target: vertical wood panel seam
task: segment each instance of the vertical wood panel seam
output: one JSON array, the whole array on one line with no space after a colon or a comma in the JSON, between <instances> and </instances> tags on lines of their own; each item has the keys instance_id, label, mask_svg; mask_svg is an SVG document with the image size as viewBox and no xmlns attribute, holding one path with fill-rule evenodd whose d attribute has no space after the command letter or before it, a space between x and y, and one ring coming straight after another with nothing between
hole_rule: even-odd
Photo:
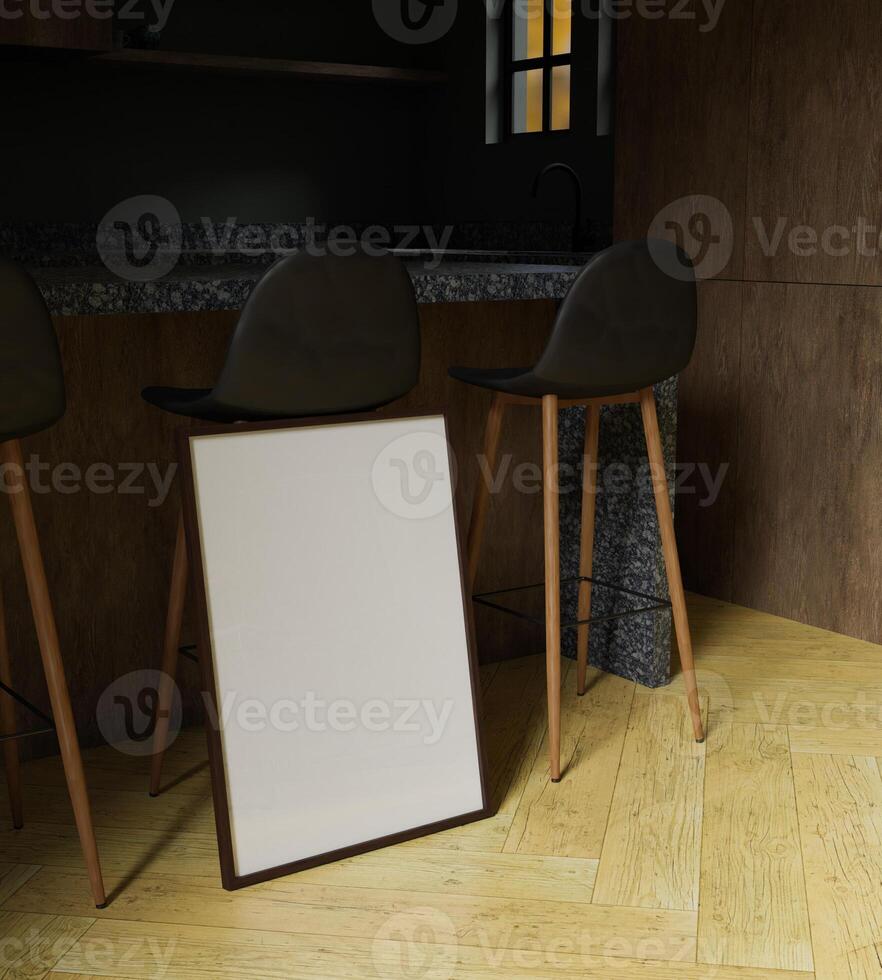
<instances>
[{"instance_id":1,"label":"vertical wood panel seam","mask_svg":"<svg viewBox=\"0 0 882 980\"><path fill-rule=\"evenodd\" d=\"M747 119L746 136L747 142L744 179L743 212L741 216L742 226L742 244L741 281L746 282L748 253L747 245L749 232L748 225L749 198L753 137L753 124L752 109L753 89L755 78L755 60L754 56L756 21L756 0L751 5L749 31L750 45L748 54L749 62L749 71L747 89Z\"/></svg>"},{"instance_id":2,"label":"vertical wood panel seam","mask_svg":"<svg viewBox=\"0 0 882 980\"><path fill-rule=\"evenodd\" d=\"M749 33L750 40L749 61L749 74L747 90L747 144L745 164L742 224L742 257L738 299L739 305L737 336L738 349L735 370L736 391L733 458L731 462L732 498L732 511L730 516L728 532L731 564L729 572L730 585L728 599L733 602L736 598L735 570L736 566L737 529L742 507L739 491L739 465L743 427L742 411L744 388L743 353L745 330L745 289L748 255L748 220L753 128L752 103L755 78L755 60L756 0L751 3Z\"/></svg>"}]
</instances>

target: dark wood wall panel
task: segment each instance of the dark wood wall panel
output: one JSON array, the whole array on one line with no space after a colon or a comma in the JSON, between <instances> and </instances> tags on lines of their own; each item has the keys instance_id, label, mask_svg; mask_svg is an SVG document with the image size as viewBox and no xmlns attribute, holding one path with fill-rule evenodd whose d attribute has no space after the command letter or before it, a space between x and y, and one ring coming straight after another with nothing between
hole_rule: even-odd
<instances>
[{"instance_id":1,"label":"dark wood wall panel","mask_svg":"<svg viewBox=\"0 0 882 980\"><path fill-rule=\"evenodd\" d=\"M736 459L741 347L742 283L710 281L699 284L699 326L696 350L691 364L681 376L678 418L678 462L695 470L684 479L683 491L677 498L677 525L682 554L683 572L687 587L696 592L732 601L733 589L734 534L737 475ZM720 494L714 500L706 489L708 473L713 481L724 471Z\"/></svg>"},{"instance_id":2,"label":"dark wood wall panel","mask_svg":"<svg viewBox=\"0 0 882 980\"><path fill-rule=\"evenodd\" d=\"M882 64L878 56L882 27L882 5L876 0L852 0L832 5L826 0L801 0L797 3L777 2L756 3L751 111L750 158L747 204L745 278L766 281L866 284L882 284L882 260L879 237L882 230ZM816 254L798 255L788 246L788 235L801 224L809 227L821 238L826 229L840 226L852 231L862 219L874 227L873 255L860 255L854 235L845 246L839 236L829 243L835 249L847 248L844 255L833 255L819 245ZM783 239L773 255L766 255L763 239L769 240L780 219L786 221ZM766 233L761 237L754 223L761 222Z\"/></svg>"},{"instance_id":3,"label":"dark wood wall panel","mask_svg":"<svg viewBox=\"0 0 882 980\"><path fill-rule=\"evenodd\" d=\"M678 532L686 581L694 590L881 643L878 584L882 579L882 342L882 258L878 238L882 225L882 67L877 50L882 31L882 7L877 0L858 0L832 5L825 0L729 0L716 30L701 34L693 24L636 17L619 23L618 101L615 228L618 239L645 235L654 215L679 196L707 194L721 198L735 221L733 257L716 282L700 284L700 333L694 360L682 377L679 448L682 463L732 464L718 502L706 509L688 494L678 498ZM790 248L789 235L798 226L810 226L819 238L813 254L799 256ZM861 219L876 231L865 244L872 254L861 255L853 231ZM771 238L783 218L783 240L772 257L763 254L764 238ZM824 232L837 226L849 229L850 241L822 240ZM829 252L846 244L843 256Z\"/></svg>"},{"instance_id":4,"label":"dark wood wall panel","mask_svg":"<svg viewBox=\"0 0 882 980\"><path fill-rule=\"evenodd\" d=\"M773 284L745 284L744 293L740 418L734 600L738 603L878 643L882 642L882 505L882 289Z\"/></svg>"},{"instance_id":5,"label":"dark wood wall panel","mask_svg":"<svg viewBox=\"0 0 882 980\"><path fill-rule=\"evenodd\" d=\"M679 199L704 194L720 199L732 218L731 258L719 276L737 279L741 274L743 250L742 241L749 100L751 4L748 0L732 0L724 5L716 28L702 32L698 22L671 18L653 19L636 15L618 23L618 61L615 199L615 236L618 241L645 237L658 211Z\"/></svg>"},{"instance_id":6,"label":"dark wood wall panel","mask_svg":"<svg viewBox=\"0 0 882 980\"><path fill-rule=\"evenodd\" d=\"M21 16L6 16L0 19L0 45L19 45L33 47L82 50L111 50L113 40L113 18L91 16L88 4L75 5L65 12L74 16L61 16L53 12L53 4L47 3L39 5L44 14L37 17L31 4L23 2L19 4L10 4L9 9Z\"/></svg>"},{"instance_id":7,"label":"dark wood wall panel","mask_svg":"<svg viewBox=\"0 0 882 980\"><path fill-rule=\"evenodd\" d=\"M209 387L219 375L237 313L60 318L56 320L68 391L68 411L57 427L23 441L24 454L50 466L38 477L48 491L34 493L34 505L78 727L85 743L100 742L95 710L100 695L111 682L131 671L159 667L178 500L177 484L161 506L150 506L150 494L71 491L73 471L57 469L65 463L84 474L93 464L108 464L118 487L122 464L151 464L164 474L175 461L175 430L186 423L145 405L138 394L148 384ZM503 355L513 365L533 362L544 347L557 306L552 301L425 306L421 310L424 345L421 381L414 393L393 408L446 411L459 468L458 496L467 522L489 396L448 379L447 368L454 363L495 366ZM510 480L492 504L481 584L492 587L542 578L542 496L515 493ZM16 685L35 704L46 705L45 687L10 516L0 513L0 576L6 597L11 654ZM488 610L477 622L479 654L485 661L541 651L543 636ZM513 453L513 463L541 461L539 412L516 411L505 426L503 451ZM182 661L181 678L189 719L198 714L198 675L191 663ZM194 638L185 621L184 640ZM36 748L54 751L53 741Z\"/></svg>"}]
</instances>

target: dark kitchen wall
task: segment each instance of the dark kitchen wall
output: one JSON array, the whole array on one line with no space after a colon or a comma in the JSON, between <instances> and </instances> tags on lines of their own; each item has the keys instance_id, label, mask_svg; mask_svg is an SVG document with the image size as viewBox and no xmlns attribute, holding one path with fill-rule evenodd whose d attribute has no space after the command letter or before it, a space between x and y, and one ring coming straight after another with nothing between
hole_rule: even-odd
<instances>
[{"instance_id":1,"label":"dark kitchen wall","mask_svg":"<svg viewBox=\"0 0 882 980\"><path fill-rule=\"evenodd\" d=\"M438 154L426 150L438 133L439 89L355 83L327 83L269 77L119 68L94 64L84 56L0 48L0 79L6 94L0 128L0 220L85 221L98 219L118 201L137 194L158 194L173 200L185 220L233 215L244 221L278 221L315 216L350 221L422 221L435 219ZM218 0L177 0L161 36L161 49L413 67L440 67L444 61L443 45L415 46L392 40L379 28L365 0L315 4Z\"/></svg>"},{"instance_id":2,"label":"dark kitchen wall","mask_svg":"<svg viewBox=\"0 0 882 980\"><path fill-rule=\"evenodd\" d=\"M95 64L87 55L0 47L0 81L6 96L0 123L0 220L95 221L122 199L153 193L173 200L185 221L234 215L243 222L296 220L308 217L344 221L453 222L499 220L570 221L573 213L573 192L561 174L551 177L537 202L529 197L534 174L545 164L558 159L571 164L586 182L586 215L609 224L612 195L611 139L594 136L595 38L590 24L577 36L573 132L485 146L485 4L460 2L456 24L447 37L430 44L409 44L391 37L378 26L369 0L341 0L312 4L275 0L175 0L160 35L161 50L448 70L450 86L405 87L390 85L315 82L274 77L124 68ZM134 21L115 25L131 32Z\"/></svg>"}]
</instances>

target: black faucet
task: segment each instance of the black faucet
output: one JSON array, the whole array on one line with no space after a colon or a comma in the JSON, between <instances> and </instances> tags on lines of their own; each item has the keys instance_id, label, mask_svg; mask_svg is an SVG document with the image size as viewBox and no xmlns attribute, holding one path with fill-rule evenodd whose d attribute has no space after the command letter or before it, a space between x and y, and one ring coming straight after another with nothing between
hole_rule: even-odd
<instances>
[{"instance_id":1,"label":"black faucet","mask_svg":"<svg viewBox=\"0 0 882 980\"><path fill-rule=\"evenodd\" d=\"M535 177L532 190L532 197L537 198L541 182L546 175L556 170L560 170L568 174L572 180L575 191L576 205L576 213L572 236L572 249L575 253L581 250L582 242L583 200L583 184L577 172L570 166L559 161L545 166Z\"/></svg>"}]
</instances>

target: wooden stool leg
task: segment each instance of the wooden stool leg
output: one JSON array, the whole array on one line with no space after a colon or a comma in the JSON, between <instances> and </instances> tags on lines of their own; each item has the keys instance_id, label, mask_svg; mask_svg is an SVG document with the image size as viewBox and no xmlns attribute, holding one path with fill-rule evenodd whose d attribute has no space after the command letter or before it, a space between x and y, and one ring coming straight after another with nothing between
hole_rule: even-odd
<instances>
[{"instance_id":1,"label":"wooden stool leg","mask_svg":"<svg viewBox=\"0 0 882 980\"><path fill-rule=\"evenodd\" d=\"M473 592L477 574L485 524L490 500L490 488L488 481L495 473L502 424L505 411L505 401L502 395L496 394L493 399L486 424L483 453L487 468L487 478L479 472L473 504L467 541L467 573L469 590Z\"/></svg>"},{"instance_id":2,"label":"wooden stool leg","mask_svg":"<svg viewBox=\"0 0 882 980\"><path fill-rule=\"evenodd\" d=\"M96 906L104 907L106 899L92 822L90 806L72 709L62 663L56 626L34 519L29 488L25 477L20 443L16 439L0 444L0 462L6 464L7 474L6 482L39 643L64 769L77 827Z\"/></svg>"},{"instance_id":3,"label":"wooden stool leg","mask_svg":"<svg viewBox=\"0 0 882 980\"><path fill-rule=\"evenodd\" d=\"M549 729L548 733L550 774L552 782L560 782L560 717L561 695L560 628L559 504L558 461L558 400L556 396L545 396L542 401L543 431L543 482L544 504L545 580L546 636L546 667Z\"/></svg>"},{"instance_id":4,"label":"wooden stool leg","mask_svg":"<svg viewBox=\"0 0 882 980\"><path fill-rule=\"evenodd\" d=\"M23 813L18 746L15 740L9 739L3 742L3 751L5 771L14 829L21 829L23 825ZM2 590L0 590L0 682L12 689L11 668L7 640L7 635ZM16 724L15 706L13 700L6 694L0 691L0 723L3 735L10 735L15 732Z\"/></svg>"},{"instance_id":5,"label":"wooden stool leg","mask_svg":"<svg viewBox=\"0 0 882 980\"><path fill-rule=\"evenodd\" d=\"M680 657L695 737L698 742L703 742L705 737L702 722L689 625L667 478L662 444L658 423L654 390L650 387L640 391L640 401L664 556Z\"/></svg>"},{"instance_id":6,"label":"wooden stool leg","mask_svg":"<svg viewBox=\"0 0 882 980\"><path fill-rule=\"evenodd\" d=\"M171 715L178 662L181 631L187 589L188 559L183 514L182 509L179 516L171 580L160 682L159 687L154 733L154 751L151 762L150 794L153 798L159 795L163 762Z\"/></svg>"},{"instance_id":7,"label":"wooden stool leg","mask_svg":"<svg viewBox=\"0 0 882 980\"><path fill-rule=\"evenodd\" d=\"M599 447L600 411L599 405L587 405L586 410L583 489L581 521L580 578L592 577L596 506L597 467ZM586 693L590 626L579 626L577 644L577 692L580 697ZM583 621L589 619L591 614L592 586L590 582L581 582L579 587L578 620Z\"/></svg>"}]
</instances>

